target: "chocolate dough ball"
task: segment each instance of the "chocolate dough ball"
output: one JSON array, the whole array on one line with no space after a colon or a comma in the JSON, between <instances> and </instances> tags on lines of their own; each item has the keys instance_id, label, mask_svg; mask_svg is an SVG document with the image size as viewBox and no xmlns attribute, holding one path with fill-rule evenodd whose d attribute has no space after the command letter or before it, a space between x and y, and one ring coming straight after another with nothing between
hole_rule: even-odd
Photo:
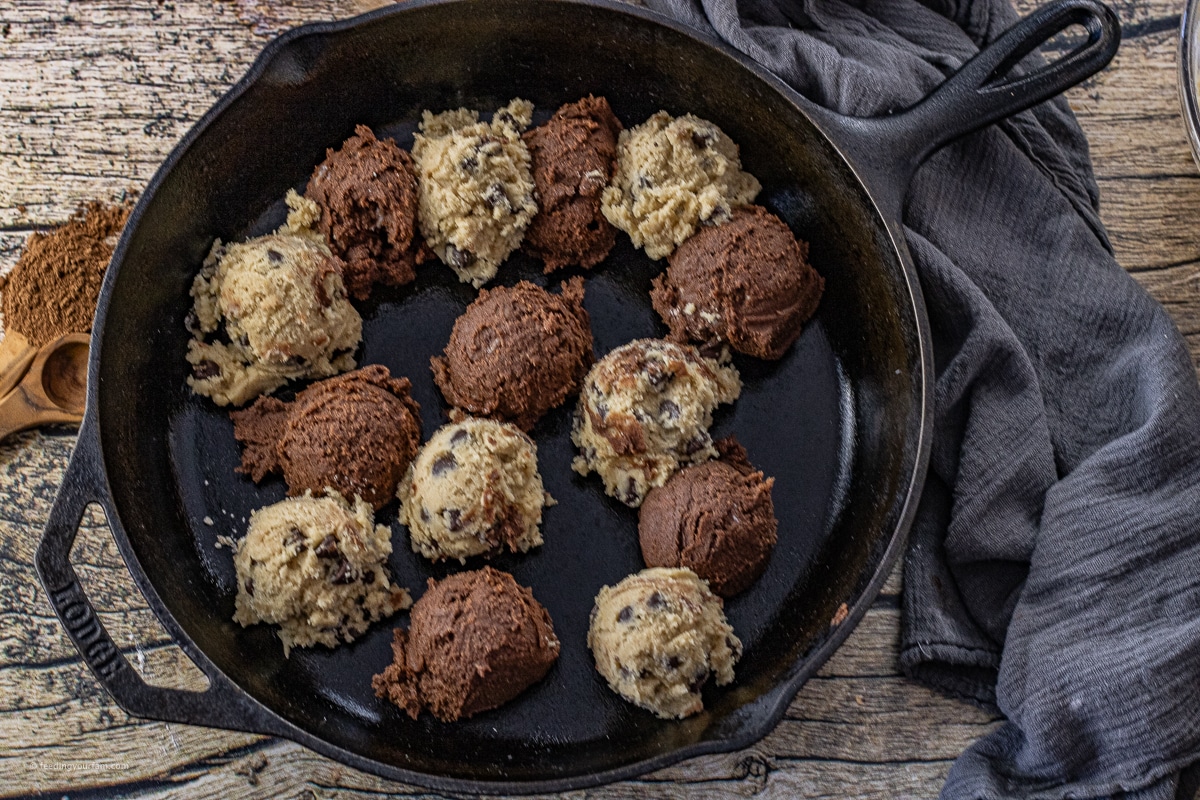
<instances>
[{"instance_id":1,"label":"chocolate dough ball","mask_svg":"<svg viewBox=\"0 0 1200 800\"><path fill-rule=\"evenodd\" d=\"M777 540L777 522L771 494L775 478L766 478L750 465L743 447L731 437L716 442L720 459L686 467L675 474L662 486L651 490L640 508L639 537L643 559L648 567L686 567L707 581L714 592L724 597L731 597L750 587L763 572Z\"/></svg>"},{"instance_id":2,"label":"chocolate dough ball","mask_svg":"<svg viewBox=\"0 0 1200 800\"><path fill-rule=\"evenodd\" d=\"M481 291L478 297L456 321L443 356L431 359L435 381L448 401L457 408L474 415L509 421L528 432L544 414L577 392L581 381L593 361L592 340L588 313L583 309L584 281L578 277L564 283L558 296L524 280L512 288L502 287Z\"/></svg>"}]
</instances>

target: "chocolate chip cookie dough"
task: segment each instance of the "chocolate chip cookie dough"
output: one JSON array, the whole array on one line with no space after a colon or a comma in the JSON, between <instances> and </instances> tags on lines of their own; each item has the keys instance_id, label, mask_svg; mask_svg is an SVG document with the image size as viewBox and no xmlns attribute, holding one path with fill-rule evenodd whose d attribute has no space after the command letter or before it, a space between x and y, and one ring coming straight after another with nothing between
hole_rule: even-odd
<instances>
[{"instance_id":1,"label":"chocolate chip cookie dough","mask_svg":"<svg viewBox=\"0 0 1200 800\"><path fill-rule=\"evenodd\" d=\"M609 187L604 191L602 209L605 216L613 225L629 234L634 245L643 248L649 257L656 260L668 255L703 224L717 225L728 220L734 207L752 202L762 188L757 179L742 170L737 145L714 124L689 114L674 119L666 111L659 111L642 124L620 133L616 172Z\"/></svg>"},{"instance_id":2,"label":"chocolate chip cookie dough","mask_svg":"<svg viewBox=\"0 0 1200 800\"><path fill-rule=\"evenodd\" d=\"M741 382L735 366L702 357L694 347L653 339L638 339L614 350L598 362L584 379L571 438L581 451L571 466L583 476L595 470L603 480L607 494L630 506L639 507L651 487L660 486L684 464L705 461L718 455L709 432L713 411L720 403L732 403L740 394Z\"/></svg>"},{"instance_id":3,"label":"chocolate chip cookie dough","mask_svg":"<svg viewBox=\"0 0 1200 800\"><path fill-rule=\"evenodd\" d=\"M218 406L241 405L262 393L271 391L293 379L327 377L355 367L354 353L361 339L362 319L348 300L342 277L342 264L311 226L319 213L314 203L289 190L287 201L292 210L285 225L276 232L240 243L215 242L190 290L195 304L186 321L193 337L188 345L187 360L193 367L187 382L194 393L210 397Z\"/></svg>"},{"instance_id":4,"label":"chocolate chip cookie dough","mask_svg":"<svg viewBox=\"0 0 1200 800\"><path fill-rule=\"evenodd\" d=\"M238 586L234 620L244 626L260 623L277 624L286 657L292 648L320 644L330 647L358 638L372 623L412 604L408 592L390 583L385 563L392 550L388 526L375 525L371 507L360 499L351 504L334 492L317 499L309 495L287 499L253 512L246 536L237 543L234 560Z\"/></svg>"},{"instance_id":5,"label":"chocolate chip cookie dough","mask_svg":"<svg viewBox=\"0 0 1200 800\"><path fill-rule=\"evenodd\" d=\"M582 277L563 282L561 294L554 294L524 280L515 286L481 290L478 297L455 322L444 356L430 360L435 380L448 402L469 413L509 421L527 432L549 410L558 406L577 391L582 380L594 360L589 315L583 307L584 289Z\"/></svg>"},{"instance_id":6,"label":"chocolate chip cookie dough","mask_svg":"<svg viewBox=\"0 0 1200 800\"><path fill-rule=\"evenodd\" d=\"M729 684L734 678L734 666L742 653L742 646L725 617L722 602L691 570L654 568L629 576L613 587L604 586L597 595L591 616L587 642L593 653L597 669L612 689L625 699L666 719L687 717L704 709L700 689L713 677L717 685Z\"/></svg>"},{"instance_id":7,"label":"chocolate chip cookie dough","mask_svg":"<svg viewBox=\"0 0 1200 800\"><path fill-rule=\"evenodd\" d=\"M429 256L416 232L417 180L411 156L390 139L377 139L369 126L358 125L355 132L338 150L329 149L323 162L315 168L307 184L305 196L315 202L321 211L314 227L325 235L330 250L345 262L343 278L350 295L359 300L367 299L374 284L401 286L415 279L414 266Z\"/></svg>"},{"instance_id":8,"label":"chocolate chip cookie dough","mask_svg":"<svg viewBox=\"0 0 1200 800\"><path fill-rule=\"evenodd\" d=\"M413 550L434 561L493 554L504 550L524 552L543 543L540 527L543 507L553 502L544 490L533 441L513 425L485 419L468 418L439 428L422 448L399 487L400 521L408 527Z\"/></svg>"},{"instance_id":9,"label":"chocolate chip cookie dough","mask_svg":"<svg viewBox=\"0 0 1200 800\"><path fill-rule=\"evenodd\" d=\"M478 122L478 112L462 109L435 114L425 110L413 148L419 183L418 218L421 232L432 251L460 277L477 288L493 278L500 264L520 245L526 228L537 212L529 152L520 135L532 119L532 104L516 98L496 113L490 122Z\"/></svg>"}]
</instances>

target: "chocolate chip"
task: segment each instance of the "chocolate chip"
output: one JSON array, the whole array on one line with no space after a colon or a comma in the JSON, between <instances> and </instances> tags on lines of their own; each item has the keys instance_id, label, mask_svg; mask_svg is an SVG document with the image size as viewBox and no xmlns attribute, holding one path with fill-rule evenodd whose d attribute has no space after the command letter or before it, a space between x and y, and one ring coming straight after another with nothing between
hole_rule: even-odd
<instances>
[{"instance_id":1,"label":"chocolate chip","mask_svg":"<svg viewBox=\"0 0 1200 800\"><path fill-rule=\"evenodd\" d=\"M617 617L618 622L627 623L633 618L633 607L627 605L620 610Z\"/></svg>"},{"instance_id":2,"label":"chocolate chip","mask_svg":"<svg viewBox=\"0 0 1200 800\"><path fill-rule=\"evenodd\" d=\"M659 406L659 414L669 420L674 420L680 418L681 410L678 404L670 400L663 400Z\"/></svg>"},{"instance_id":3,"label":"chocolate chip","mask_svg":"<svg viewBox=\"0 0 1200 800\"><path fill-rule=\"evenodd\" d=\"M510 126L515 128L518 127L515 117L508 110L499 110L494 116L494 122L500 124Z\"/></svg>"},{"instance_id":4,"label":"chocolate chip","mask_svg":"<svg viewBox=\"0 0 1200 800\"><path fill-rule=\"evenodd\" d=\"M368 585L373 584L376 578L375 570L371 570L366 572L362 577L362 582Z\"/></svg>"},{"instance_id":5,"label":"chocolate chip","mask_svg":"<svg viewBox=\"0 0 1200 800\"><path fill-rule=\"evenodd\" d=\"M501 183L497 182L491 185L484 193L482 198L484 202L489 208L494 209L500 208L502 210L512 212L512 205Z\"/></svg>"},{"instance_id":6,"label":"chocolate chip","mask_svg":"<svg viewBox=\"0 0 1200 800\"><path fill-rule=\"evenodd\" d=\"M297 527L293 526L288 532L284 540L284 545L288 547L299 547L299 549L303 549L306 539L305 534Z\"/></svg>"},{"instance_id":7,"label":"chocolate chip","mask_svg":"<svg viewBox=\"0 0 1200 800\"><path fill-rule=\"evenodd\" d=\"M684 453L689 456L707 448L711 445L711 438L706 432L702 431L684 444Z\"/></svg>"},{"instance_id":8,"label":"chocolate chip","mask_svg":"<svg viewBox=\"0 0 1200 800\"><path fill-rule=\"evenodd\" d=\"M716 142L717 138L714 132L706 130L693 130L691 136L693 144L696 148L701 149L709 147Z\"/></svg>"},{"instance_id":9,"label":"chocolate chip","mask_svg":"<svg viewBox=\"0 0 1200 800\"><path fill-rule=\"evenodd\" d=\"M332 558L337 556L340 552L337 545L338 541L334 535L330 534L325 537L315 549L316 555L321 558Z\"/></svg>"},{"instance_id":10,"label":"chocolate chip","mask_svg":"<svg viewBox=\"0 0 1200 800\"><path fill-rule=\"evenodd\" d=\"M469 436L468 430L460 428L450 437L450 442L453 446L466 440Z\"/></svg>"},{"instance_id":11,"label":"chocolate chip","mask_svg":"<svg viewBox=\"0 0 1200 800\"><path fill-rule=\"evenodd\" d=\"M623 678L627 680L633 678L633 672L624 666L620 666L620 673Z\"/></svg>"},{"instance_id":12,"label":"chocolate chip","mask_svg":"<svg viewBox=\"0 0 1200 800\"><path fill-rule=\"evenodd\" d=\"M331 360L336 361L341 358L352 353L354 348L342 348L333 351L331 355Z\"/></svg>"},{"instance_id":13,"label":"chocolate chip","mask_svg":"<svg viewBox=\"0 0 1200 800\"><path fill-rule=\"evenodd\" d=\"M665 599L659 591L654 591L647 599L646 603L648 608L655 610L665 607L666 603Z\"/></svg>"},{"instance_id":14,"label":"chocolate chip","mask_svg":"<svg viewBox=\"0 0 1200 800\"><path fill-rule=\"evenodd\" d=\"M270 262L278 264L283 261L283 255L275 249L270 249L270 247L267 251L267 256Z\"/></svg>"},{"instance_id":15,"label":"chocolate chip","mask_svg":"<svg viewBox=\"0 0 1200 800\"><path fill-rule=\"evenodd\" d=\"M189 311L185 318L184 324L186 329L193 334L199 333L198 318L194 309Z\"/></svg>"},{"instance_id":16,"label":"chocolate chip","mask_svg":"<svg viewBox=\"0 0 1200 800\"><path fill-rule=\"evenodd\" d=\"M605 421L609 412L609 409L607 405L603 403L600 403L596 405L597 414L602 422Z\"/></svg>"},{"instance_id":17,"label":"chocolate chip","mask_svg":"<svg viewBox=\"0 0 1200 800\"><path fill-rule=\"evenodd\" d=\"M646 364L645 373L649 382L654 388L658 388L670 382L674 379L674 374L670 371L666 369L658 362L652 361Z\"/></svg>"},{"instance_id":18,"label":"chocolate chip","mask_svg":"<svg viewBox=\"0 0 1200 800\"><path fill-rule=\"evenodd\" d=\"M709 671L705 670L704 672L698 673L688 685L688 689L690 693L697 693L707 682L710 676Z\"/></svg>"},{"instance_id":19,"label":"chocolate chip","mask_svg":"<svg viewBox=\"0 0 1200 800\"><path fill-rule=\"evenodd\" d=\"M446 260L449 265L456 269L464 269L474 262L474 257L470 252L460 249L452 244L447 244L446 249Z\"/></svg>"},{"instance_id":20,"label":"chocolate chip","mask_svg":"<svg viewBox=\"0 0 1200 800\"><path fill-rule=\"evenodd\" d=\"M307 365L308 361L306 357L299 355L292 355L286 361L286 365L297 367L303 367Z\"/></svg>"},{"instance_id":21,"label":"chocolate chip","mask_svg":"<svg viewBox=\"0 0 1200 800\"><path fill-rule=\"evenodd\" d=\"M705 226L718 226L728 222L731 218L731 214L726 208L717 207L710 216L701 220L701 224Z\"/></svg>"},{"instance_id":22,"label":"chocolate chip","mask_svg":"<svg viewBox=\"0 0 1200 800\"><path fill-rule=\"evenodd\" d=\"M650 178L643 174L638 176L636 183L637 188L642 189L651 188L653 184Z\"/></svg>"},{"instance_id":23,"label":"chocolate chip","mask_svg":"<svg viewBox=\"0 0 1200 800\"><path fill-rule=\"evenodd\" d=\"M238 337L238 342L243 348L249 347L250 343L249 339L248 334L244 333Z\"/></svg>"},{"instance_id":24,"label":"chocolate chip","mask_svg":"<svg viewBox=\"0 0 1200 800\"><path fill-rule=\"evenodd\" d=\"M433 476L439 476L447 472L457 468L457 462L455 456L449 451L438 456L434 461L431 468L431 472Z\"/></svg>"},{"instance_id":25,"label":"chocolate chip","mask_svg":"<svg viewBox=\"0 0 1200 800\"><path fill-rule=\"evenodd\" d=\"M210 360L203 360L192 367L192 374L197 380L202 380L221 375L221 369L216 363Z\"/></svg>"},{"instance_id":26,"label":"chocolate chip","mask_svg":"<svg viewBox=\"0 0 1200 800\"><path fill-rule=\"evenodd\" d=\"M673 671L678 669L682 663L681 659L676 655L670 655L665 662L666 669Z\"/></svg>"},{"instance_id":27,"label":"chocolate chip","mask_svg":"<svg viewBox=\"0 0 1200 800\"><path fill-rule=\"evenodd\" d=\"M247 579L244 585L244 589L249 596L254 596L254 583L253 579Z\"/></svg>"},{"instance_id":28,"label":"chocolate chip","mask_svg":"<svg viewBox=\"0 0 1200 800\"><path fill-rule=\"evenodd\" d=\"M420 517L422 522L427 523L430 521L430 517L427 507L426 509L423 505L420 510Z\"/></svg>"},{"instance_id":29,"label":"chocolate chip","mask_svg":"<svg viewBox=\"0 0 1200 800\"><path fill-rule=\"evenodd\" d=\"M330 583L337 585L343 585L351 583L354 581L353 571L348 561L343 557L337 564L332 573L330 579Z\"/></svg>"},{"instance_id":30,"label":"chocolate chip","mask_svg":"<svg viewBox=\"0 0 1200 800\"><path fill-rule=\"evenodd\" d=\"M460 162L460 167L465 171L469 173L475 173L479 166L479 160L477 156L473 154L467 154Z\"/></svg>"},{"instance_id":31,"label":"chocolate chip","mask_svg":"<svg viewBox=\"0 0 1200 800\"><path fill-rule=\"evenodd\" d=\"M461 509L449 509L444 512L447 518L447 527L450 532L458 532L462 530L463 526Z\"/></svg>"},{"instance_id":32,"label":"chocolate chip","mask_svg":"<svg viewBox=\"0 0 1200 800\"><path fill-rule=\"evenodd\" d=\"M632 506L636 505L639 498L636 479L632 476L628 477L625 489L620 499L627 505Z\"/></svg>"}]
</instances>

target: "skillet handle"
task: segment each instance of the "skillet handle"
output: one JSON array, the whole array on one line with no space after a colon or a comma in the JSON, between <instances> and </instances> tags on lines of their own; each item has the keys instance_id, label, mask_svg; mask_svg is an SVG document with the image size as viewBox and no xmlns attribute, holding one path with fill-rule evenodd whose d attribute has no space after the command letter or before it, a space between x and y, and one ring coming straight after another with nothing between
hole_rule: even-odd
<instances>
[{"instance_id":1,"label":"skillet handle","mask_svg":"<svg viewBox=\"0 0 1200 800\"><path fill-rule=\"evenodd\" d=\"M106 482L100 455L99 439L85 422L49 516L35 559L37 571L53 608L91 672L123 709L132 715L166 721L244 731L253 733L287 735L284 723L259 706L209 662L184 647L188 655L207 676L210 688L197 692L153 686L144 682L115 644L97 616L70 562L70 554L84 510L90 503L99 502L112 520L110 505L104 500Z\"/></svg>"},{"instance_id":2,"label":"skillet handle","mask_svg":"<svg viewBox=\"0 0 1200 800\"><path fill-rule=\"evenodd\" d=\"M1062 0L1042 7L1027 16L978 53L916 105L890 116L867 118L848 117L821 108L816 115L835 130L835 140L872 173L870 186L891 194L889 211L899 212L904 194L915 170L932 153L952 141L1050 99L1103 69L1117 52L1121 36L1119 19L1110 8L1097 0ZM1021 59L1073 25L1082 26L1087 40L1066 55L1017 77L1008 74Z\"/></svg>"}]
</instances>

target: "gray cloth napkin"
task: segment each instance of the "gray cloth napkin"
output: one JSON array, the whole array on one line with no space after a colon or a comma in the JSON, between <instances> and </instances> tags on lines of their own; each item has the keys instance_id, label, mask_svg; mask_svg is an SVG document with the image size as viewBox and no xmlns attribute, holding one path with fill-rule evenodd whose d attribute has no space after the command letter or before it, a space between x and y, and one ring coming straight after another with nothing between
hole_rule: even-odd
<instances>
[{"instance_id":1,"label":"gray cloth napkin","mask_svg":"<svg viewBox=\"0 0 1200 800\"><path fill-rule=\"evenodd\" d=\"M931 317L937 370L935 435L931 466L906 558L901 663L907 674L947 691L998 708L1007 720L955 761L942 798L1172 798L1180 769L1200 757L1200 393L1187 349L1166 313L1116 264L1097 211L1099 199L1083 134L1061 97L945 148L919 169L907 200L903 221ZM718 37L763 64L818 104L850 115L873 116L910 106L1018 19L1006 0L742 0L740 11L733 0L646 0L651 8Z\"/></svg>"}]
</instances>

